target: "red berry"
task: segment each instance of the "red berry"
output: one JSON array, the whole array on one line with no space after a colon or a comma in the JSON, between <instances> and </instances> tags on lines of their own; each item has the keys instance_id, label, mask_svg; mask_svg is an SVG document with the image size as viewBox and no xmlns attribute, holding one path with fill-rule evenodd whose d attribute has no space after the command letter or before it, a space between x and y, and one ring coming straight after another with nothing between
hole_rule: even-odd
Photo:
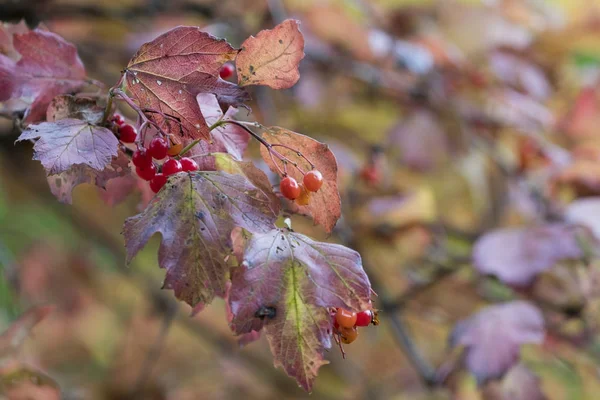
<instances>
[{"instance_id":1,"label":"red berry","mask_svg":"<svg viewBox=\"0 0 600 400\"><path fill-rule=\"evenodd\" d=\"M156 173L156 169L153 163L149 165L144 167L136 167L136 172L138 176L144 180L149 181L154 177Z\"/></svg>"},{"instance_id":2,"label":"red berry","mask_svg":"<svg viewBox=\"0 0 600 400\"><path fill-rule=\"evenodd\" d=\"M340 327L345 328L350 328L354 327L355 323L356 323L357 317L356 313L346 310L342 308L338 308L336 314L336 320Z\"/></svg>"},{"instance_id":3,"label":"red berry","mask_svg":"<svg viewBox=\"0 0 600 400\"><path fill-rule=\"evenodd\" d=\"M169 149L167 142L163 139L159 137L155 137L151 142L148 149L149 154L155 159L160 160L165 158Z\"/></svg>"},{"instance_id":4,"label":"red berry","mask_svg":"<svg viewBox=\"0 0 600 400\"><path fill-rule=\"evenodd\" d=\"M172 144L167 153L170 156L176 156L180 153L183 148L183 144L181 143L172 143Z\"/></svg>"},{"instance_id":5,"label":"red berry","mask_svg":"<svg viewBox=\"0 0 600 400\"><path fill-rule=\"evenodd\" d=\"M354 327L352 328L342 328L340 332L341 336L341 339L344 344L349 344L355 341L358 336L358 332L356 328Z\"/></svg>"},{"instance_id":6,"label":"red berry","mask_svg":"<svg viewBox=\"0 0 600 400\"><path fill-rule=\"evenodd\" d=\"M163 164L162 168L162 172L165 176L169 176L177 173L182 171L182 167L181 163L177 160L176 159L170 158Z\"/></svg>"},{"instance_id":7,"label":"red berry","mask_svg":"<svg viewBox=\"0 0 600 400\"><path fill-rule=\"evenodd\" d=\"M150 187L151 189L154 193L158 193L162 187L166 184L167 180L167 176L166 176L162 173L158 173L151 179L150 183Z\"/></svg>"},{"instance_id":8,"label":"red berry","mask_svg":"<svg viewBox=\"0 0 600 400\"><path fill-rule=\"evenodd\" d=\"M312 192L317 192L321 187L323 183L323 177L320 171L316 170L312 170L304 175L303 182L306 189Z\"/></svg>"},{"instance_id":9,"label":"red berry","mask_svg":"<svg viewBox=\"0 0 600 400\"><path fill-rule=\"evenodd\" d=\"M137 150L133 153L132 160L133 164L137 167L148 167L151 163L152 165L152 159L146 150L146 149L142 148L142 149Z\"/></svg>"},{"instance_id":10,"label":"red berry","mask_svg":"<svg viewBox=\"0 0 600 400\"><path fill-rule=\"evenodd\" d=\"M231 77L233 75L234 71L234 67L232 64L228 63L225 63L220 69L219 73L221 78L223 79L227 79Z\"/></svg>"},{"instance_id":11,"label":"red berry","mask_svg":"<svg viewBox=\"0 0 600 400\"><path fill-rule=\"evenodd\" d=\"M357 314L356 326L365 327L372 323L373 313L371 310L366 310L358 313Z\"/></svg>"},{"instance_id":12,"label":"red berry","mask_svg":"<svg viewBox=\"0 0 600 400\"><path fill-rule=\"evenodd\" d=\"M127 143L132 143L136 141L137 135L136 131L134 127L128 124L125 124L119 127L119 137L122 142Z\"/></svg>"},{"instance_id":13,"label":"red berry","mask_svg":"<svg viewBox=\"0 0 600 400\"><path fill-rule=\"evenodd\" d=\"M123 125L125 122L124 117L119 114L114 114L112 119L113 123L114 123L119 126Z\"/></svg>"},{"instance_id":14,"label":"red berry","mask_svg":"<svg viewBox=\"0 0 600 400\"><path fill-rule=\"evenodd\" d=\"M199 169L199 167L195 160L192 159L187 157L184 157L180 159L182 170L183 171L191 172Z\"/></svg>"},{"instance_id":15,"label":"red berry","mask_svg":"<svg viewBox=\"0 0 600 400\"><path fill-rule=\"evenodd\" d=\"M297 181L293 177L287 176L281 180L280 185L280 190L283 196L288 199L293 200L297 198L301 195L302 190Z\"/></svg>"}]
</instances>

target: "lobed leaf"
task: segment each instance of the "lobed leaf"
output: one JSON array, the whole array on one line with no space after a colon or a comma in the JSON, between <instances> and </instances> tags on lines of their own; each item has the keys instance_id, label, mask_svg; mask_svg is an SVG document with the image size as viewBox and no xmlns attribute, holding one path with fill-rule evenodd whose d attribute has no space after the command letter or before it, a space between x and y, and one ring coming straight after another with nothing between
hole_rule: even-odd
<instances>
[{"instance_id":1,"label":"lobed leaf","mask_svg":"<svg viewBox=\"0 0 600 400\"><path fill-rule=\"evenodd\" d=\"M465 346L467 369L476 376L478 382L482 383L490 379L499 378L514 365L518 362L521 345L527 343L541 343L545 336L544 320L540 311L536 306L525 301L514 301L503 304L488 306L473 316L460 322L455 326L450 338L450 346Z\"/></svg>"},{"instance_id":2,"label":"lobed leaf","mask_svg":"<svg viewBox=\"0 0 600 400\"><path fill-rule=\"evenodd\" d=\"M126 69L126 79L129 90L137 100L141 107L160 111L179 119L180 125L155 113L147 113L148 117L159 124L169 126L172 134L194 139L201 138L210 140L210 132L195 97L200 93L211 93L231 104L239 104L248 99L247 93L236 85L218 78L219 67L225 62L234 58L237 52L224 40L218 39L196 27L180 26L169 31L150 42L143 45L130 61Z\"/></svg>"},{"instance_id":3,"label":"lobed leaf","mask_svg":"<svg viewBox=\"0 0 600 400\"><path fill-rule=\"evenodd\" d=\"M99 171L103 170L117 154L118 148L118 140L112 132L106 128L90 124L82 120L69 118L51 122L46 122L29 126L19 137L17 141L28 140L36 140L34 147L34 159L40 161L45 168L48 175L58 174L64 172L77 165L84 165Z\"/></svg>"},{"instance_id":4,"label":"lobed leaf","mask_svg":"<svg viewBox=\"0 0 600 400\"><path fill-rule=\"evenodd\" d=\"M241 257L240 248L245 245L241 266L233 271L229 303L233 317L231 323L232 330L237 334L246 334L263 328L274 356L276 366L280 366L304 388L309 392L320 366L327 363L323 358L323 351L330 347L332 322L327 307L342 307L356 311L370 308L370 283L363 269L360 255L355 251L340 245L314 241L306 236L283 229L275 229L269 232L252 234L245 243L241 241L239 233L234 233L237 248L233 251Z\"/></svg>"},{"instance_id":5,"label":"lobed leaf","mask_svg":"<svg viewBox=\"0 0 600 400\"><path fill-rule=\"evenodd\" d=\"M299 29L299 21L288 19L279 24L271 30L264 30L258 33L256 37L252 36L245 40L236 59L238 82L240 86L255 85L265 85L275 89L287 89L296 84L300 76L298 69L299 63L304 57L304 38Z\"/></svg>"},{"instance_id":6,"label":"lobed leaf","mask_svg":"<svg viewBox=\"0 0 600 400\"><path fill-rule=\"evenodd\" d=\"M484 235L475 243L473 250L473 260L475 268L485 274L491 274L496 276L505 283L519 285L528 285L540 273L550 268L560 260L581 258L583 253L577 238L578 231L576 227L565 224L556 223L524 228L508 228L495 230Z\"/></svg>"},{"instance_id":7,"label":"lobed leaf","mask_svg":"<svg viewBox=\"0 0 600 400\"><path fill-rule=\"evenodd\" d=\"M13 33L12 44L15 50L20 56L18 62L0 53L0 101L15 100L16 106L8 111L25 111L24 123L32 123L42 120L46 114L46 109L53 98L57 95L80 90L86 83L86 76L85 69L77 53L75 46L54 33L38 29L25 33Z\"/></svg>"},{"instance_id":8,"label":"lobed leaf","mask_svg":"<svg viewBox=\"0 0 600 400\"><path fill-rule=\"evenodd\" d=\"M300 152L305 155L315 164L315 168L322 173L324 181L323 185L317 193L311 193L310 205L304 206L295 206L299 213L312 216L314 223L323 226L327 232L331 232L341 215L341 202L337 184L337 165L336 158L327 145L311 138L280 127L270 127L263 135L264 139L271 144L283 144ZM294 162L306 172L311 168L308 163L294 151L281 147L273 148ZM267 149L261 145L261 156L272 171L277 172L277 169L272 160ZM301 183L303 179L302 173L288 163L287 173Z\"/></svg>"},{"instance_id":9,"label":"lobed leaf","mask_svg":"<svg viewBox=\"0 0 600 400\"><path fill-rule=\"evenodd\" d=\"M270 202L266 195L242 175L233 175L222 172L197 172L195 173L180 173L170 177L166 185L154 198L143 212L126 220L124 228L125 243L127 252L127 259L129 263L154 233L160 233L162 237L158 257L160 266L166 269L164 288L173 289L177 298L185 301L193 307L201 303L208 303L216 296L223 296L230 268L225 260L231 251L231 231L238 226L253 232L265 232L272 229L276 216L270 206Z\"/></svg>"}]
</instances>

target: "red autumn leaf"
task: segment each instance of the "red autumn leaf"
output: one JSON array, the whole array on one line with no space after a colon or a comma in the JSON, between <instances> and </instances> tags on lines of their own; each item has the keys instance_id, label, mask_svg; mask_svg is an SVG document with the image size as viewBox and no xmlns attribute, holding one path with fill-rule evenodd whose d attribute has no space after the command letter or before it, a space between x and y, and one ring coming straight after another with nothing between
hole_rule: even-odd
<instances>
[{"instance_id":1,"label":"red autumn leaf","mask_svg":"<svg viewBox=\"0 0 600 400\"><path fill-rule=\"evenodd\" d=\"M541 344L545 336L544 321L541 313L537 307L525 301L513 301L508 303L486 307L473 316L458 323L451 334L450 341L451 346L465 346L467 369L476 376L478 383L501 377L509 369L518 362L521 345L527 343Z\"/></svg>"},{"instance_id":2,"label":"red autumn leaf","mask_svg":"<svg viewBox=\"0 0 600 400\"><path fill-rule=\"evenodd\" d=\"M299 79L298 65L304 57L304 38L298 27L300 21L288 19L270 30L264 30L258 33L256 37L252 36L245 40L236 59L238 82L240 86L255 85L265 85L275 89L286 89L292 87Z\"/></svg>"},{"instance_id":3,"label":"red autumn leaf","mask_svg":"<svg viewBox=\"0 0 600 400\"><path fill-rule=\"evenodd\" d=\"M237 160L241 160L250 140L249 134L239 126L231 124L227 124L211 130L211 134L215 145L211 146L211 151L225 152L231 155ZM197 95L197 100L202 112L208 126L212 125L219 120L223 118L230 119L237 113L237 109L233 107L229 107L224 116L216 98L214 95L205 93Z\"/></svg>"},{"instance_id":4,"label":"red autumn leaf","mask_svg":"<svg viewBox=\"0 0 600 400\"><path fill-rule=\"evenodd\" d=\"M103 170L99 171L86 165L77 165L73 166L66 171L56 175L51 175L47 177L48 183L51 191L60 202L72 204L72 192L77 185L84 183L94 185L101 189L105 189L109 181L119 177L123 177L129 175L131 171L129 167L129 159L123 152L119 151L118 156L113 158L110 163Z\"/></svg>"},{"instance_id":5,"label":"red autumn leaf","mask_svg":"<svg viewBox=\"0 0 600 400\"><path fill-rule=\"evenodd\" d=\"M306 206L297 206L298 212L312 217L315 224L322 225L327 232L331 232L341 215L341 202L337 184L337 163L334 155L326 144L317 141L309 137L278 127L270 127L264 132L263 137L269 144L281 144L299 151L310 159L315 164L315 168L322 173L324 182L322 187L315 193L311 193L310 203ZM294 151L276 145L274 149L294 162L306 173L310 168L309 164ZM273 172L278 171L272 160L266 147L261 146L261 156ZM303 180L303 174L289 163L287 169L288 174L299 182ZM281 164L277 164L282 168Z\"/></svg>"},{"instance_id":6,"label":"red autumn leaf","mask_svg":"<svg viewBox=\"0 0 600 400\"><path fill-rule=\"evenodd\" d=\"M23 19L19 23L15 24L8 23L4 22L0 22L0 54L3 54L7 56L11 59L16 61L20 58L19 54L14 47L13 40L13 34L21 34L29 32L29 29Z\"/></svg>"},{"instance_id":7,"label":"red autumn leaf","mask_svg":"<svg viewBox=\"0 0 600 400\"><path fill-rule=\"evenodd\" d=\"M0 55L0 101L20 101L19 105L26 104L24 123L33 123L43 119L48 105L56 95L80 90L86 83L86 75L84 67L77 53L75 46L53 33L37 29L26 33L13 35L13 46L21 57L17 62L4 55ZM17 109L12 109L8 111L22 111Z\"/></svg>"},{"instance_id":8,"label":"red autumn leaf","mask_svg":"<svg viewBox=\"0 0 600 400\"><path fill-rule=\"evenodd\" d=\"M232 315L231 328L237 334L245 334L263 329L270 345L276 367L280 366L306 390L310 391L320 366L327 363L323 358L323 353L331 344L332 320L326 307L342 307L355 311L370 308L370 283L363 269L360 255L355 251L340 245L315 241L303 235L291 232L287 229L275 229L269 232L252 234L244 232L247 240L243 253L243 260L240 267L234 269L229 300ZM239 254L244 243L237 235L235 254Z\"/></svg>"},{"instance_id":9,"label":"red autumn leaf","mask_svg":"<svg viewBox=\"0 0 600 400\"><path fill-rule=\"evenodd\" d=\"M480 272L497 276L503 282L516 285L528 285L540 273L550 268L560 261L567 259L577 259L583 257L583 252L578 242L577 235L584 233L573 226L558 223L524 228L508 228L491 231L480 238L475 244L473 250L473 260L475 268Z\"/></svg>"},{"instance_id":10,"label":"red autumn leaf","mask_svg":"<svg viewBox=\"0 0 600 400\"><path fill-rule=\"evenodd\" d=\"M209 141L210 133L195 97L200 93L213 93L220 99L233 104L241 103L247 99L247 93L236 85L218 78L218 69L225 62L233 59L237 52L225 41L216 38L196 27L182 27L172 29L151 42L144 44L133 57L126 68L126 77L128 88L141 107L163 112L179 119L181 126L155 113L147 113L148 117L159 124L168 126L170 133L193 139L202 138Z\"/></svg>"},{"instance_id":11,"label":"red autumn leaf","mask_svg":"<svg viewBox=\"0 0 600 400\"><path fill-rule=\"evenodd\" d=\"M177 298L185 301L193 307L200 303L210 303L214 296L224 296L229 267L225 259L231 250L231 231L238 226L254 232L262 232L270 230L275 222L276 216L271 208L269 199L242 175L232 175L221 172L198 172L194 173L180 173L170 177L166 185L154 198L143 212L125 221L124 232L128 263L141 249L154 233L160 233L162 238L159 254L159 265L167 270L163 288L173 289Z\"/></svg>"},{"instance_id":12,"label":"red autumn leaf","mask_svg":"<svg viewBox=\"0 0 600 400\"><path fill-rule=\"evenodd\" d=\"M31 125L19 136L18 141L27 140L36 140L34 147L34 159L40 161L45 168L48 175L58 174L64 172L77 165L84 165L99 171L103 170L117 154L118 148L118 140L112 132L106 128L90 124L82 120L69 118L51 122L45 122L35 125Z\"/></svg>"}]
</instances>

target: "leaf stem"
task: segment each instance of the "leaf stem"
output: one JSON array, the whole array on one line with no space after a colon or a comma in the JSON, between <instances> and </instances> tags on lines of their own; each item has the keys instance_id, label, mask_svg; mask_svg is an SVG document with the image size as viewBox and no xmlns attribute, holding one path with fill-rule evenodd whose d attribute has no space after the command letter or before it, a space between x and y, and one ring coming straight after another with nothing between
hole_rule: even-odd
<instances>
[{"instance_id":1,"label":"leaf stem","mask_svg":"<svg viewBox=\"0 0 600 400\"><path fill-rule=\"evenodd\" d=\"M188 152L202 140L203 139L196 139L189 144L181 150L178 156L179 157L183 156L184 154ZM223 125L226 121L222 120L222 117L209 127L209 131L211 131Z\"/></svg>"}]
</instances>

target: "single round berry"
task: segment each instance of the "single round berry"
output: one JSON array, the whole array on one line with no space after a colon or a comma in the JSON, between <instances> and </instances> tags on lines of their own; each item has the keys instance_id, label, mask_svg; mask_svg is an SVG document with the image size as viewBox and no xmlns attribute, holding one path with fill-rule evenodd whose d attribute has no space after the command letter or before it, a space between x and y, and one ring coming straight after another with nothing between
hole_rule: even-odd
<instances>
[{"instance_id":1,"label":"single round berry","mask_svg":"<svg viewBox=\"0 0 600 400\"><path fill-rule=\"evenodd\" d=\"M359 334L357 329L355 327L351 328L342 328L341 333L340 331L341 341L345 344L349 344L353 342L357 339L358 335Z\"/></svg>"},{"instance_id":2,"label":"single round berry","mask_svg":"<svg viewBox=\"0 0 600 400\"><path fill-rule=\"evenodd\" d=\"M225 63L220 69L219 74L222 79L226 79L231 78L234 72L234 66L229 63Z\"/></svg>"},{"instance_id":3,"label":"single round berry","mask_svg":"<svg viewBox=\"0 0 600 400\"><path fill-rule=\"evenodd\" d=\"M373 312L370 310L366 310L358 313L357 314L356 326L364 327L370 325L373 319Z\"/></svg>"},{"instance_id":4,"label":"single round berry","mask_svg":"<svg viewBox=\"0 0 600 400\"><path fill-rule=\"evenodd\" d=\"M182 167L182 171L189 172L196 171L200 168L199 167L195 160L192 159L187 157L180 158L180 162Z\"/></svg>"},{"instance_id":5,"label":"single round berry","mask_svg":"<svg viewBox=\"0 0 600 400\"><path fill-rule=\"evenodd\" d=\"M299 197L295 199L296 204L300 205L301 206L305 206L309 204L310 202L311 192L306 189L305 185L300 184L301 189L301 193Z\"/></svg>"},{"instance_id":6,"label":"single round berry","mask_svg":"<svg viewBox=\"0 0 600 400\"><path fill-rule=\"evenodd\" d=\"M119 126L123 125L125 123L125 119L119 114L114 114L112 120L112 122Z\"/></svg>"},{"instance_id":7,"label":"single round berry","mask_svg":"<svg viewBox=\"0 0 600 400\"><path fill-rule=\"evenodd\" d=\"M169 176L177 173L182 171L182 167L181 163L177 160L176 159L170 158L163 164L162 168L162 172L165 176Z\"/></svg>"},{"instance_id":8,"label":"single round berry","mask_svg":"<svg viewBox=\"0 0 600 400\"><path fill-rule=\"evenodd\" d=\"M124 124L119 127L119 137L122 142L127 143L132 143L136 141L137 135L136 131L134 127L128 124Z\"/></svg>"},{"instance_id":9,"label":"single round berry","mask_svg":"<svg viewBox=\"0 0 600 400\"><path fill-rule=\"evenodd\" d=\"M336 314L336 320L341 328L350 328L354 327L355 323L356 323L357 317L356 313L346 310L342 308L338 308Z\"/></svg>"},{"instance_id":10,"label":"single round berry","mask_svg":"<svg viewBox=\"0 0 600 400\"><path fill-rule=\"evenodd\" d=\"M166 141L159 137L155 137L151 142L148 149L149 154L155 159L160 160L164 159L167 155L169 147Z\"/></svg>"},{"instance_id":11,"label":"single round berry","mask_svg":"<svg viewBox=\"0 0 600 400\"><path fill-rule=\"evenodd\" d=\"M132 158L132 160L133 164L137 167L147 167L151 165L152 163L152 159L151 157L146 150L146 149L143 148L138 150L134 151Z\"/></svg>"},{"instance_id":12,"label":"single round berry","mask_svg":"<svg viewBox=\"0 0 600 400\"><path fill-rule=\"evenodd\" d=\"M301 189L297 181L293 177L287 176L281 180L280 185L280 190L283 196L290 200L294 200L301 195Z\"/></svg>"},{"instance_id":13,"label":"single round berry","mask_svg":"<svg viewBox=\"0 0 600 400\"><path fill-rule=\"evenodd\" d=\"M156 172L156 168L153 163L149 165L144 167L136 167L136 172L138 176L144 180L149 181L155 176Z\"/></svg>"},{"instance_id":14,"label":"single round berry","mask_svg":"<svg viewBox=\"0 0 600 400\"><path fill-rule=\"evenodd\" d=\"M179 143L175 144L172 144L170 148L169 148L167 152L168 156L172 156L170 157L176 156L180 153L183 148L183 144Z\"/></svg>"},{"instance_id":15,"label":"single round berry","mask_svg":"<svg viewBox=\"0 0 600 400\"><path fill-rule=\"evenodd\" d=\"M151 179L150 183L150 187L151 189L154 193L158 193L162 187L166 184L167 180L167 176L166 176L162 173L158 173Z\"/></svg>"},{"instance_id":16,"label":"single round berry","mask_svg":"<svg viewBox=\"0 0 600 400\"><path fill-rule=\"evenodd\" d=\"M321 187L323 183L323 177L320 171L316 170L312 170L304 175L303 182L306 189L312 192L317 192Z\"/></svg>"}]
</instances>

